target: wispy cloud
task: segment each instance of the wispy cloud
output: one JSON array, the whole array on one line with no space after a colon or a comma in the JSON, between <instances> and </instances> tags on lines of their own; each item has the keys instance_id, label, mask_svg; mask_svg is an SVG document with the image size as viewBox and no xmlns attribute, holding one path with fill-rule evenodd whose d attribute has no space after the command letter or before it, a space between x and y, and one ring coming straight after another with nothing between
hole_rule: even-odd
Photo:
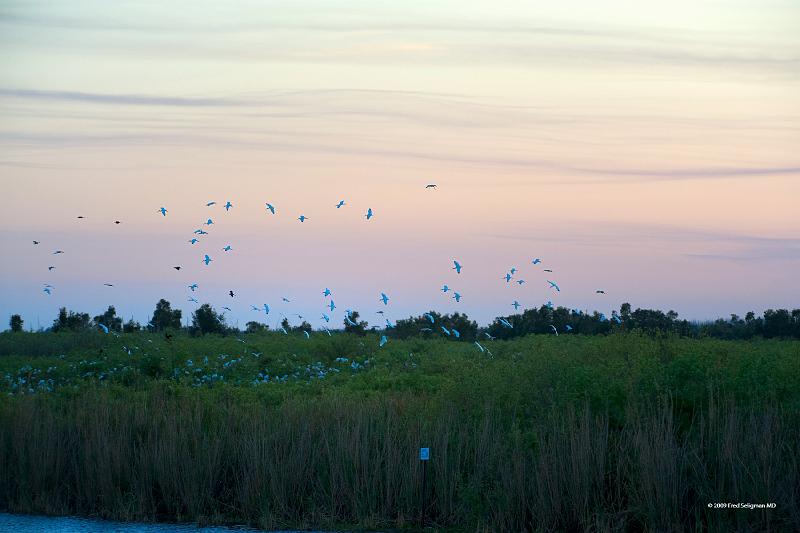
<instances>
[{"instance_id":1,"label":"wispy cloud","mask_svg":"<svg viewBox=\"0 0 800 533\"><path fill-rule=\"evenodd\" d=\"M93 104L116 104L142 106L169 106L192 107L248 105L248 102L226 98L180 97L131 94L109 94L69 91L0 88L0 96L11 98L19 98L39 100L77 102Z\"/></svg>"},{"instance_id":2,"label":"wispy cloud","mask_svg":"<svg viewBox=\"0 0 800 533\"><path fill-rule=\"evenodd\" d=\"M534 168L571 174L576 170L583 174L608 177L609 182L627 181L625 179L666 181L678 180L716 179L773 175L800 175L800 166L772 167L680 168L658 169L616 169L584 167L577 169L555 158L512 156L487 151L481 154L469 154L438 149L418 150L376 146L358 142L342 143L327 143L305 140L295 132L274 130L262 132L256 136L197 134L186 131L182 133L138 132L118 133L49 133L10 131L0 131L0 141L9 146L69 147L82 146L146 146L153 145L234 147L244 149L274 149L292 152L304 152L368 156L494 167ZM573 181L566 180L553 180L551 175L550 181L568 183ZM298 140L289 140L287 136L295 136ZM624 176L618 180L612 176Z\"/></svg>"},{"instance_id":3,"label":"wispy cloud","mask_svg":"<svg viewBox=\"0 0 800 533\"><path fill-rule=\"evenodd\" d=\"M551 224L553 228L546 231L528 228L515 232L495 233L491 237L536 242L554 242L585 247L655 249L693 259L713 261L800 261L800 238L761 236L688 227L598 221L584 224L564 221Z\"/></svg>"},{"instance_id":4,"label":"wispy cloud","mask_svg":"<svg viewBox=\"0 0 800 533\"><path fill-rule=\"evenodd\" d=\"M741 177L777 175L800 175L800 165L791 165L789 166L761 167L709 167L652 169L610 168L598 168L582 167L573 169L587 174L613 176L625 176L639 179L644 178L650 178L662 181Z\"/></svg>"},{"instance_id":5,"label":"wispy cloud","mask_svg":"<svg viewBox=\"0 0 800 533\"><path fill-rule=\"evenodd\" d=\"M268 16L242 17L240 13L223 9L217 18L187 17L178 24L170 23L170 17L124 16L103 17L91 10L76 14L63 8L64 15L52 14L58 10L6 7L0 14L0 24L18 33L10 44L34 47L90 48L94 54L121 54L144 55L157 59L194 57L209 60L276 62L330 62L373 64L387 62L445 64L477 64L493 66L545 64L583 67L617 65L657 69L667 66L754 70L795 77L800 63L797 48L765 41L764 35L733 31L713 32L657 26L635 27L596 22L570 23L509 19L480 20L473 15L445 18L441 13L422 21L412 8L404 17L391 17L380 9L355 11L314 6L314 17L299 17L297 12L274 7ZM56 41L40 38L32 28L69 35ZM187 39L187 32L198 38Z\"/></svg>"},{"instance_id":6,"label":"wispy cloud","mask_svg":"<svg viewBox=\"0 0 800 533\"><path fill-rule=\"evenodd\" d=\"M716 137L738 131L748 139L773 131L784 137L791 135L791 117L742 117L731 119L610 113L601 109L566 109L562 107L501 105L463 94L417 91L331 89L265 91L223 95L120 94L80 91L0 87L5 117L19 117L0 132L0 141L8 148L22 147L133 146L155 145L217 147L382 157L387 159L547 171L547 176L530 175L528 181L563 183L603 183L701 180L800 175L800 162L792 161L787 153L777 161L764 160L759 166L752 159L737 161L734 153L726 166L696 164L677 167L672 160L655 161L648 166L616 166L619 142L629 137L633 147L641 132L653 130L653 125L666 123L675 135ZM392 131L378 143L365 132L372 128L406 124L415 128ZM590 135L576 133L577 126L615 132L615 140L606 144ZM1 166L35 165L18 152L9 156ZM50 120L71 120L74 125L52 132L40 126ZM434 134L449 140L418 145L416 138ZM202 112L161 113L158 108L202 109ZM528 150L534 143L556 149ZM606 153L602 147L608 146L614 151ZM488 134L494 141L485 143Z\"/></svg>"}]
</instances>

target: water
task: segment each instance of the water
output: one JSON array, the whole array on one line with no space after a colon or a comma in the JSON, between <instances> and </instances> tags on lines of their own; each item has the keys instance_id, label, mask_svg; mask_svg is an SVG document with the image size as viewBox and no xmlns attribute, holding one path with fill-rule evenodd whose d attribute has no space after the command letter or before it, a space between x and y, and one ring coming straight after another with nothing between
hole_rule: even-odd
<instances>
[{"instance_id":1,"label":"water","mask_svg":"<svg viewBox=\"0 0 800 533\"><path fill-rule=\"evenodd\" d=\"M253 532L258 530L240 527L199 527L189 524L159 524L129 523L71 517L54 517L0 513L0 532L27 533L55 532L62 533L205 533L216 533ZM300 533L284 531L275 533Z\"/></svg>"}]
</instances>

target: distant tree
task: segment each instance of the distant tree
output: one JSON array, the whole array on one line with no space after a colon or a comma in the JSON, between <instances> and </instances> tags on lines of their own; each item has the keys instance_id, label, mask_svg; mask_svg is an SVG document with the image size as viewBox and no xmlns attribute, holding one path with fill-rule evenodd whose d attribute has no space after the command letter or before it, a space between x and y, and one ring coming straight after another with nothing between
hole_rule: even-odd
<instances>
[{"instance_id":1,"label":"distant tree","mask_svg":"<svg viewBox=\"0 0 800 533\"><path fill-rule=\"evenodd\" d=\"M313 327L307 321L303 320L300 325L292 328L293 333L294 332L301 333L306 331L310 333L313 331Z\"/></svg>"},{"instance_id":2,"label":"distant tree","mask_svg":"<svg viewBox=\"0 0 800 533\"><path fill-rule=\"evenodd\" d=\"M77 313L72 311L68 311L64 306L59 311L59 316L55 319L51 329L55 332L62 331L83 331L89 329L90 325L90 317L88 313Z\"/></svg>"},{"instance_id":3,"label":"distant tree","mask_svg":"<svg viewBox=\"0 0 800 533\"><path fill-rule=\"evenodd\" d=\"M149 329L156 331L162 331L166 329L179 329L181 326L182 311L178 309L172 310L170 302L164 299L160 299L155 308L153 316L148 325Z\"/></svg>"},{"instance_id":4,"label":"distant tree","mask_svg":"<svg viewBox=\"0 0 800 533\"><path fill-rule=\"evenodd\" d=\"M352 311L349 316L349 322L347 318L343 321L344 325L344 331L348 333L352 333L360 336L364 336L369 326L366 321L358 321L359 317L359 313L356 311Z\"/></svg>"},{"instance_id":5,"label":"distant tree","mask_svg":"<svg viewBox=\"0 0 800 533\"><path fill-rule=\"evenodd\" d=\"M117 332L122 331L123 325L122 318L117 316L116 311L114 306L109 306L107 310L101 315L95 316L93 320L95 324L102 324L106 326L111 330Z\"/></svg>"},{"instance_id":6,"label":"distant tree","mask_svg":"<svg viewBox=\"0 0 800 533\"><path fill-rule=\"evenodd\" d=\"M246 333L259 333L267 331L270 327L268 325L258 322L254 321L250 321L246 323Z\"/></svg>"},{"instance_id":7,"label":"distant tree","mask_svg":"<svg viewBox=\"0 0 800 533\"><path fill-rule=\"evenodd\" d=\"M789 311L785 309L780 309L776 310L768 309L763 313L763 335L768 338L775 337L791 337L793 333L793 318Z\"/></svg>"},{"instance_id":8,"label":"distant tree","mask_svg":"<svg viewBox=\"0 0 800 533\"><path fill-rule=\"evenodd\" d=\"M131 319L123 325L122 330L125 333L130 333L137 332L141 330L141 325L137 322Z\"/></svg>"},{"instance_id":9,"label":"distant tree","mask_svg":"<svg viewBox=\"0 0 800 533\"><path fill-rule=\"evenodd\" d=\"M479 328L476 322L469 319L467 315L456 312L451 315L442 315L435 311L430 311L422 315L399 320L394 325L393 332L397 338L406 338L422 334L429 336L444 337L453 340L474 341L477 337ZM458 331L458 338L452 331ZM432 323L429 317L434 318ZM447 329L447 334L442 328Z\"/></svg>"},{"instance_id":10,"label":"distant tree","mask_svg":"<svg viewBox=\"0 0 800 533\"><path fill-rule=\"evenodd\" d=\"M470 341L476 340L478 329L477 322L470 320L466 314L457 312L455 313L442 316L442 320L443 324L451 333L451 338L455 340ZM458 337L457 337L451 332L454 330L458 331Z\"/></svg>"},{"instance_id":11,"label":"distant tree","mask_svg":"<svg viewBox=\"0 0 800 533\"><path fill-rule=\"evenodd\" d=\"M9 321L10 328L12 332L21 332L23 329L23 321L22 317L18 314L13 314L10 318L10 323Z\"/></svg>"},{"instance_id":12,"label":"distant tree","mask_svg":"<svg viewBox=\"0 0 800 533\"><path fill-rule=\"evenodd\" d=\"M287 333L292 329L290 323L289 324L288 318L284 317L280 324L281 328L283 328Z\"/></svg>"},{"instance_id":13,"label":"distant tree","mask_svg":"<svg viewBox=\"0 0 800 533\"><path fill-rule=\"evenodd\" d=\"M192 334L198 334L203 335L212 333L225 334L226 328L224 316L217 313L210 304L204 303L193 313L191 330Z\"/></svg>"}]
</instances>

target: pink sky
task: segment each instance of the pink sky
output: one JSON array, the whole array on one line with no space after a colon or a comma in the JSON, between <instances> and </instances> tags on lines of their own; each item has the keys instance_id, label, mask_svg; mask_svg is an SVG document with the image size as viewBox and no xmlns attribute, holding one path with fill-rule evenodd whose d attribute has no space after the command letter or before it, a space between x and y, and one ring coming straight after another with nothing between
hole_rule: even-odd
<instances>
[{"instance_id":1,"label":"pink sky","mask_svg":"<svg viewBox=\"0 0 800 533\"><path fill-rule=\"evenodd\" d=\"M610 2L604 11L578 1L572 11L513 3L504 14L477 4L453 12L412 2L399 11L384 5L277 3L265 12L247 4L216 9L202 1L192 11L127 4L111 19L98 10L58 3L11 6L0 20L5 50L0 63L0 179L4 201L0 216L0 316L21 312L28 326L49 325L60 306L96 314L112 303L122 315L146 322L158 297L190 313L188 283L199 283L198 301L231 306L230 322L262 318L249 305L271 304L270 324L285 314L300 313L319 325L323 288L331 287L340 310L352 307L377 324L380 291L391 296L386 315L395 320L431 309L466 312L482 323L512 311L511 301L535 308L549 299L556 304L608 312L623 303L678 311L683 316L700 319L800 305L800 231L799 38L786 21L799 13L791 4L777 3L754 10L740 3L680 3L656 18L636 3ZM187 242L209 216L216 222L197 246ZM500 278L513 266L527 284L510 287ZM465 297L459 305L438 290L445 282ZM545 279L557 280L563 291L553 295ZM461 276L450 270L454 258L465 264ZM44 282L56 287L51 297L41 293ZM265 201L279 208L275 217L264 210ZM204 252L215 258L208 268L200 263ZM228 214L220 207L227 199L236 205Z\"/></svg>"}]
</instances>

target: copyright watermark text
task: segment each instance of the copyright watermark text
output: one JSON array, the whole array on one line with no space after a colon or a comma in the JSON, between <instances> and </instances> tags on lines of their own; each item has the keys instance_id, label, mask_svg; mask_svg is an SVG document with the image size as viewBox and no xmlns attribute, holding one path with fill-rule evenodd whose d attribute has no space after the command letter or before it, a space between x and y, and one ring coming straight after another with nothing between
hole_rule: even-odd
<instances>
[{"instance_id":1,"label":"copyright watermark text","mask_svg":"<svg viewBox=\"0 0 800 533\"><path fill-rule=\"evenodd\" d=\"M746 503L738 502L740 503L722 502L708 502L707 507L711 509L772 509L776 508L776 504L774 502L766 503Z\"/></svg>"}]
</instances>

